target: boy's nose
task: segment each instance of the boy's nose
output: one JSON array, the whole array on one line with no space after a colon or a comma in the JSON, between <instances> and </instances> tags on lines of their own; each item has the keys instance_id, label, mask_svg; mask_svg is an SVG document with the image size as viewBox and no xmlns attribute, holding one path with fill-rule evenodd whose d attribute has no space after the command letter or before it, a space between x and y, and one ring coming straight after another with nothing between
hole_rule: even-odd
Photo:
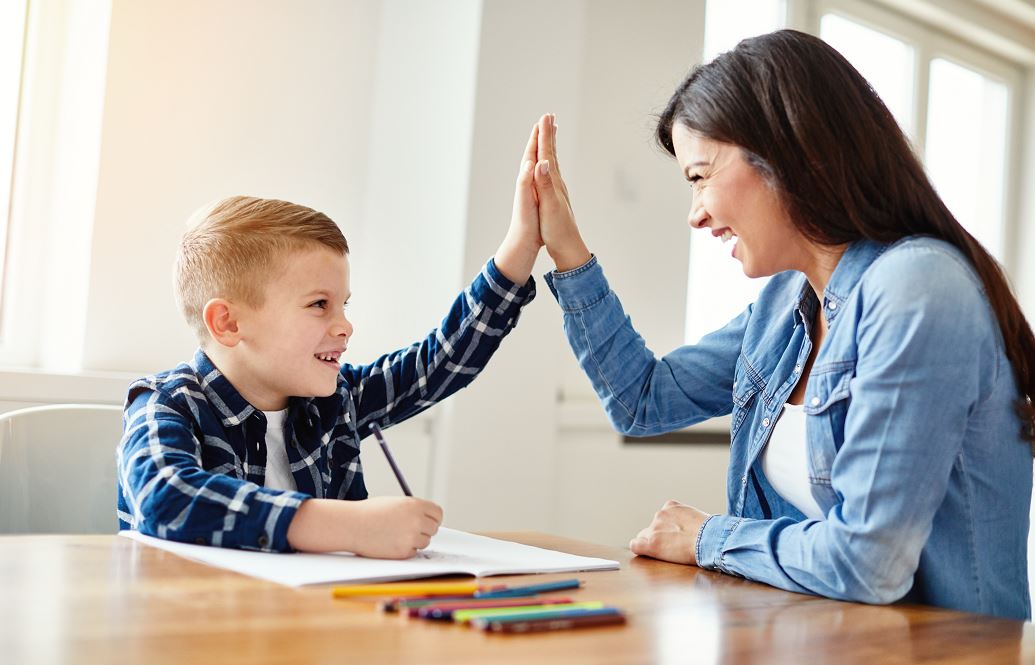
<instances>
[{"instance_id":1,"label":"boy's nose","mask_svg":"<svg viewBox=\"0 0 1035 665\"><path fill-rule=\"evenodd\" d=\"M343 336L350 340L353 334L353 326L347 318L343 316L340 321L336 324L335 328L332 332L333 336Z\"/></svg>"}]
</instances>

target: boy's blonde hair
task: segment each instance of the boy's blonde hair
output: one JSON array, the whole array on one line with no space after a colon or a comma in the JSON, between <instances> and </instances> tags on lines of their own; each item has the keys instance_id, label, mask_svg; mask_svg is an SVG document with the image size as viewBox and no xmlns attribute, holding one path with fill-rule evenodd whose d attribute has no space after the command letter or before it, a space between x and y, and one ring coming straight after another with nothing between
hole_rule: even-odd
<instances>
[{"instance_id":1,"label":"boy's blonde hair","mask_svg":"<svg viewBox=\"0 0 1035 665\"><path fill-rule=\"evenodd\" d=\"M349 252L347 241L336 224L324 214L307 207L280 200L240 196L234 196L204 207L193 214L188 222L190 227L182 239L175 265L175 287L177 300L185 318L203 344L209 338L202 314L205 304L214 297L241 301L254 308L263 305L265 287L280 256L286 251L321 245L343 255Z\"/></svg>"}]
</instances>

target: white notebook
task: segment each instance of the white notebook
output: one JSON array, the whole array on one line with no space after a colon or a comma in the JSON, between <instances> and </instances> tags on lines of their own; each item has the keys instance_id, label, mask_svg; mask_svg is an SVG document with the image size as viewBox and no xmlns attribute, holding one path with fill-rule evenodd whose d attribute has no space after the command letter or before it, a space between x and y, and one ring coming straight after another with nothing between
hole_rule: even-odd
<instances>
[{"instance_id":1,"label":"white notebook","mask_svg":"<svg viewBox=\"0 0 1035 665\"><path fill-rule=\"evenodd\" d=\"M267 553L180 543L150 537L135 531L122 531L119 535L213 566L291 586L336 582L352 583L393 581L451 574L468 574L480 577L495 575L610 570L619 569L618 561L579 556L468 533L443 527L433 536L430 546L408 560L368 559L344 552L324 554L295 553L289 554Z\"/></svg>"}]
</instances>

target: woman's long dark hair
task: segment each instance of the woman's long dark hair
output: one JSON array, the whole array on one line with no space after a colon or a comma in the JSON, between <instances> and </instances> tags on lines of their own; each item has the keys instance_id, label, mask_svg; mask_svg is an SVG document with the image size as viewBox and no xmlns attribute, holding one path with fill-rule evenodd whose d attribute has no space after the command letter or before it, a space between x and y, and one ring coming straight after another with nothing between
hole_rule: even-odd
<instances>
[{"instance_id":1,"label":"woman's long dark hair","mask_svg":"<svg viewBox=\"0 0 1035 665\"><path fill-rule=\"evenodd\" d=\"M659 118L656 141L673 156L672 129L678 124L710 139L739 146L748 160L780 193L794 226L807 238L820 245L839 245L863 239L889 243L910 235L924 235L950 242L969 259L981 280L1000 327L1021 395L1018 405L1023 437L1035 447L1035 337L998 263L978 241L960 225L936 193L895 119L868 83L844 57L820 39L798 31L784 30L741 41L734 49L693 70L679 86Z\"/></svg>"}]
</instances>

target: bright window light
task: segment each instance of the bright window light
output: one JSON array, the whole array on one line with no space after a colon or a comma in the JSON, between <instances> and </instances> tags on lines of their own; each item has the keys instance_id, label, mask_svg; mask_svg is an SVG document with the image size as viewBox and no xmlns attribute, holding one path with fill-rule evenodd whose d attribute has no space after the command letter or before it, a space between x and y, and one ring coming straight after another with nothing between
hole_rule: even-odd
<instances>
[{"instance_id":1,"label":"bright window light","mask_svg":"<svg viewBox=\"0 0 1035 665\"><path fill-rule=\"evenodd\" d=\"M1003 242L1006 154L1008 130L1008 90L1006 86L975 71L941 58L931 61L925 161L929 175L939 194L960 223L1001 261L1003 253Z\"/></svg>"},{"instance_id":2,"label":"bright window light","mask_svg":"<svg viewBox=\"0 0 1035 665\"><path fill-rule=\"evenodd\" d=\"M705 12L705 28L703 61L707 62L720 53L732 49L740 41L745 38L774 31L783 27L785 23L786 9L784 0L707 0Z\"/></svg>"},{"instance_id":3,"label":"bright window light","mask_svg":"<svg viewBox=\"0 0 1035 665\"><path fill-rule=\"evenodd\" d=\"M756 299L767 279L749 279L744 275L739 261L730 256L732 244L724 244L705 230L691 230L685 337L686 344L695 343L704 335L720 328L737 315ZM711 60L715 55L733 48L742 39L780 29L785 25L786 8L783 0L710 0L706 3L704 61Z\"/></svg>"},{"instance_id":4,"label":"bright window light","mask_svg":"<svg viewBox=\"0 0 1035 665\"><path fill-rule=\"evenodd\" d=\"M913 115L914 49L904 42L883 33L837 15L827 14L821 18L821 38L836 49L863 75L878 94L908 136L914 136Z\"/></svg>"},{"instance_id":5,"label":"bright window light","mask_svg":"<svg viewBox=\"0 0 1035 665\"><path fill-rule=\"evenodd\" d=\"M4 267L3 263L6 252L15 150L18 120L25 26L26 1L7 0L0 3L0 294L3 287Z\"/></svg>"}]
</instances>

